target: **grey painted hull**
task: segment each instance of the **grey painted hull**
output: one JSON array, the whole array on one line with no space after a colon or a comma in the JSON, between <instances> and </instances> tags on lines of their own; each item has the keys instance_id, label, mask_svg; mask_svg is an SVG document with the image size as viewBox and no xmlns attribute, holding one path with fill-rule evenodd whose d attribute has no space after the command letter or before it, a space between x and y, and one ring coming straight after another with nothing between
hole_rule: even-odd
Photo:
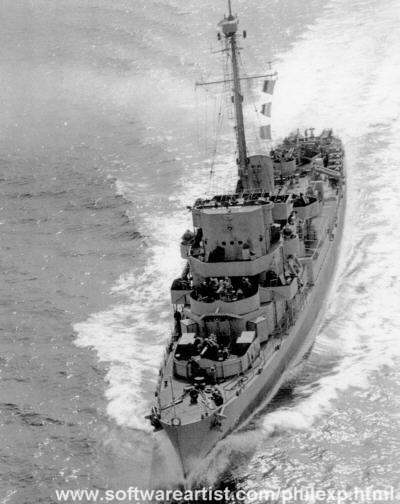
<instances>
[{"instance_id":1,"label":"grey painted hull","mask_svg":"<svg viewBox=\"0 0 400 504\"><path fill-rule=\"evenodd\" d=\"M224 416L218 429L214 426L215 415L210 416L196 422L176 426L160 421L163 427L171 441L181 461L184 475L187 476L194 471L199 460L208 454L217 444L222 439L249 417L258 405L262 402L266 405L276 394L285 381L289 371L296 367L304 358L310 350L314 342L318 328L318 323L323 313L323 308L326 302L336 267L343 227L345 208L345 195L340 203L336 233L334 239L328 242L326 252L321 263L319 273L314 285L307 298L306 304L298 316L296 322L290 329L281 344L280 348L264 366L261 372L253 376L248 382L244 391L232 400L227 402L221 412Z\"/></svg>"}]
</instances>

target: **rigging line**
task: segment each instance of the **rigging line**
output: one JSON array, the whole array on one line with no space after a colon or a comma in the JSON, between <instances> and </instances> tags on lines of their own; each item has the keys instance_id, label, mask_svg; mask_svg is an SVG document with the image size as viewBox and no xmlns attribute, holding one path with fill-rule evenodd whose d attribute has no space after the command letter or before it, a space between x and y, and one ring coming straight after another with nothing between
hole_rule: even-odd
<instances>
[{"instance_id":1,"label":"rigging line","mask_svg":"<svg viewBox=\"0 0 400 504\"><path fill-rule=\"evenodd\" d=\"M258 137L258 133L256 129L255 122L259 121L258 113L254 96L252 90L250 81L248 81L249 85L247 90L247 94L246 99L251 108L254 108L255 120L247 115L247 127L252 129L253 136L252 134L253 140L251 143L254 147L255 142L258 150L260 147L260 143ZM247 76L248 73L243 60L239 52L239 64L241 67L243 75Z\"/></svg>"},{"instance_id":2,"label":"rigging line","mask_svg":"<svg viewBox=\"0 0 400 504\"><path fill-rule=\"evenodd\" d=\"M215 138L214 151L213 149L211 164L210 168L209 187L209 191L211 191L213 180L215 173L215 163L218 149L218 145L221 131L223 122L222 99L219 100L220 103L217 121L216 125Z\"/></svg>"},{"instance_id":3,"label":"rigging line","mask_svg":"<svg viewBox=\"0 0 400 504\"><path fill-rule=\"evenodd\" d=\"M203 133L204 143L204 151L206 156L208 156L208 137L207 133L208 115L208 96L209 95L205 94L205 101L204 120L204 129Z\"/></svg>"},{"instance_id":4,"label":"rigging line","mask_svg":"<svg viewBox=\"0 0 400 504\"><path fill-rule=\"evenodd\" d=\"M257 124L257 128L252 120L252 124L254 135L256 140L257 148L261 150L263 149L268 150L269 145L270 141L265 142L268 145L263 145L259 136L259 129L263 124L261 121L260 112L257 106L255 97L253 93L249 93L250 97L249 101L250 101L254 108L255 114L255 120ZM240 53L239 54L239 60L241 65L243 69L244 74L247 75L248 73L246 69L245 65ZM271 120L270 118L269 124L271 124ZM271 100L268 102L270 103L273 101Z\"/></svg>"},{"instance_id":5,"label":"rigging line","mask_svg":"<svg viewBox=\"0 0 400 504\"><path fill-rule=\"evenodd\" d=\"M209 188L211 191L211 186L215 172L215 164L218 147L219 139L221 131L223 121L222 100L220 96L219 103L219 110L217 118L215 133L215 141L214 146L210 168Z\"/></svg>"},{"instance_id":6,"label":"rigging line","mask_svg":"<svg viewBox=\"0 0 400 504\"><path fill-rule=\"evenodd\" d=\"M214 167L215 157L217 147L217 143L218 127L219 116L217 116L217 120L214 122L213 126L214 126L213 130L214 144L211 153L210 173L210 177L212 177ZM216 117L217 107L217 99L215 99L214 102L214 112L213 117Z\"/></svg>"},{"instance_id":7,"label":"rigging line","mask_svg":"<svg viewBox=\"0 0 400 504\"><path fill-rule=\"evenodd\" d=\"M215 123L213 122L214 143L214 147L211 153L210 171L209 178L209 193L211 190L214 179L215 171L216 154L217 155L219 139L222 127L223 121L223 112L222 108L223 94L219 93L215 99L214 97L214 113L213 117L217 117L217 121ZM225 56L221 51L221 61L222 65L226 65L226 60ZM217 113L217 108L219 109L218 114ZM221 46L223 43L221 40ZM217 106L219 102L219 107Z\"/></svg>"},{"instance_id":8,"label":"rigging line","mask_svg":"<svg viewBox=\"0 0 400 504\"><path fill-rule=\"evenodd\" d=\"M195 88L195 100L196 120L196 136L197 148L200 152L201 147L200 144L200 129L199 110L200 112L199 103L199 98L197 90Z\"/></svg>"},{"instance_id":9,"label":"rigging line","mask_svg":"<svg viewBox=\"0 0 400 504\"><path fill-rule=\"evenodd\" d=\"M250 83L248 90L248 95L247 99L250 104L254 109L256 113L257 120L259 120L258 111L258 110L255 97ZM239 51L239 64L241 65L243 74L247 77L249 74L247 70L243 60L241 56L241 53Z\"/></svg>"},{"instance_id":10,"label":"rigging line","mask_svg":"<svg viewBox=\"0 0 400 504\"><path fill-rule=\"evenodd\" d=\"M245 64L241 57L241 54L239 53L240 62L246 75L249 73L246 70ZM256 102L254 101L255 110L258 112L258 109L256 107ZM272 102L272 98L267 102L270 103ZM254 95L252 98L255 100Z\"/></svg>"},{"instance_id":11,"label":"rigging line","mask_svg":"<svg viewBox=\"0 0 400 504\"><path fill-rule=\"evenodd\" d=\"M249 100L253 106L256 113L257 112L258 112L254 95L252 91L252 88L249 89L251 89L248 94L249 94ZM239 62L243 70L243 74L247 77L249 75L247 70L246 69L244 62L241 56L241 54L239 51Z\"/></svg>"},{"instance_id":12,"label":"rigging line","mask_svg":"<svg viewBox=\"0 0 400 504\"><path fill-rule=\"evenodd\" d=\"M214 137L215 138L213 150L211 154L210 172L209 183L209 190L211 190L211 186L215 172L215 164L219 141L221 131L223 122L223 110L222 106L223 98L220 94L214 101L215 108L215 112L214 117L217 116L217 121L215 122ZM217 108L219 109L217 115Z\"/></svg>"},{"instance_id":13,"label":"rigging line","mask_svg":"<svg viewBox=\"0 0 400 504\"><path fill-rule=\"evenodd\" d=\"M244 62L242 58L240 51L239 54L239 62L243 70L243 74L247 77L249 76L249 72L248 72ZM249 93L253 102L255 107L255 102L254 95L252 91L253 88L251 87L253 82L249 81L250 84L249 89L251 89L251 91Z\"/></svg>"},{"instance_id":14,"label":"rigging line","mask_svg":"<svg viewBox=\"0 0 400 504\"><path fill-rule=\"evenodd\" d=\"M209 192L211 192L216 184L220 185L216 179L215 165L221 133L224 121L224 110L228 103L226 103L228 98L228 91L230 97L230 90L228 84L229 83L225 83L222 93L219 93L219 112L217 117L216 130L215 144L210 171ZM228 55L226 55L225 58L222 58L223 69L223 73L225 76L228 72L229 67L230 68Z\"/></svg>"},{"instance_id":15,"label":"rigging line","mask_svg":"<svg viewBox=\"0 0 400 504\"><path fill-rule=\"evenodd\" d=\"M212 176L214 169L215 162L215 158L217 153L218 141L220 130L221 117L222 113L221 101L220 99L220 104L216 122L215 127L215 136L214 147L212 155L210 171L210 176Z\"/></svg>"}]
</instances>

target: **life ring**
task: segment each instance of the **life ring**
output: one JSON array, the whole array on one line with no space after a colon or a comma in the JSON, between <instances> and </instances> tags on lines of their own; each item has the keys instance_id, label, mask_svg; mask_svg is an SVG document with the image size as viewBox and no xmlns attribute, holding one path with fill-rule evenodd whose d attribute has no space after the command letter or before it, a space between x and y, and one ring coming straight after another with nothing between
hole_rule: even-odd
<instances>
[{"instance_id":1,"label":"life ring","mask_svg":"<svg viewBox=\"0 0 400 504\"><path fill-rule=\"evenodd\" d=\"M175 417L171 419L171 425L175 426L179 426L181 425L181 421L180 418L176 417Z\"/></svg>"}]
</instances>

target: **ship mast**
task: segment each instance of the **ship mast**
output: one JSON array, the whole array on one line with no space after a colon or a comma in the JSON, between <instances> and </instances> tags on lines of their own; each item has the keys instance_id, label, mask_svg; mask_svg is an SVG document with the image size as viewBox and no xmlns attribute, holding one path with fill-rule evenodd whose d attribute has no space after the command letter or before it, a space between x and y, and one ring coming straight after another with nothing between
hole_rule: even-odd
<instances>
[{"instance_id":1,"label":"ship mast","mask_svg":"<svg viewBox=\"0 0 400 504\"><path fill-rule=\"evenodd\" d=\"M228 0L229 15L222 20L220 25L225 36L228 50L229 49L232 67L233 85L233 99L235 110L235 126L237 143L239 176L242 177L246 174L247 160L247 151L242 104L243 98L241 92L240 77L239 73L238 56L239 50L237 44L237 40L238 18L232 14L231 0Z\"/></svg>"},{"instance_id":2,"label":"ship mast","mask_svg":"<svg viewBox=\"0 0 400 504\"><path fill-rule=\"evenodd\" d=\"M232 74L229 78L219 79L208 82L201 81L196 83L196 86L206 86L220 84L233 83L232 96L235 112L235 127L238 157L237 160L238 168L239 182L246 186L248 182L248 168L249 160L247 155L247 151L243 112L243 98L241 90L241 81L265 78L269 80L276 76L276 72L274 73L270 72L265 74L241 77L239 71L239 61L238 63L240 49L237 44L238 36L237 34L239 21L237 17L232 14L231 0L228 0L228 7L229 15L220 22L219 26L225 38L225 48L220 52L226 52L231 60ZM218 34L218 40L222 40L220 31ZM245 30L242 37L246 37Z\"/></svg>"}]
</instances>

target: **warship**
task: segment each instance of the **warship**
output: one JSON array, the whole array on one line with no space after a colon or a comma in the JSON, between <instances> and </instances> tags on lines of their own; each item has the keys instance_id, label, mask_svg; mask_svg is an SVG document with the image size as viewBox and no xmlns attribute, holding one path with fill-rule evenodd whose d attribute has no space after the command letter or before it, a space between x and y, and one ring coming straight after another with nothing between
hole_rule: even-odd
<instances>
[{"instance_id":1,"label":"warship","mask_svg":"<svg viewBox=\"0 0 400 504\"><path fill-rule=\"evenodd\" d=\"M345 185L344 152L341 140L328 129L316 135L313 128L292 133L280 143L259 154L249 155L246 141L241 84L245 78L240 74L238 37L246 37L246 32L238 33L238 17L234 14L228 1L229 14L219 23L218 38L222 43L230 63L229 78L213 83L227 82L231 85L237 147L237 186L234 192L197 199L191 208L193 229L184 232L180 246L181 257L187 262L181 276L172 282L171 297L174 314L174 330L168 343L160 370L153 407L147 417L155 429L165 431L177 453L186 477L193 473L197 465L220 441L248 418L256 407L271 401L290 374L310 353L337 262L345 212ZM262 92L271 95L277 76L270 72L253 78L264 78ZM262 126L259 131L262 138L269 138L271 126ZM262 112L270 112L270 103L262 106Z\"/></svg>"}]
</instances>

